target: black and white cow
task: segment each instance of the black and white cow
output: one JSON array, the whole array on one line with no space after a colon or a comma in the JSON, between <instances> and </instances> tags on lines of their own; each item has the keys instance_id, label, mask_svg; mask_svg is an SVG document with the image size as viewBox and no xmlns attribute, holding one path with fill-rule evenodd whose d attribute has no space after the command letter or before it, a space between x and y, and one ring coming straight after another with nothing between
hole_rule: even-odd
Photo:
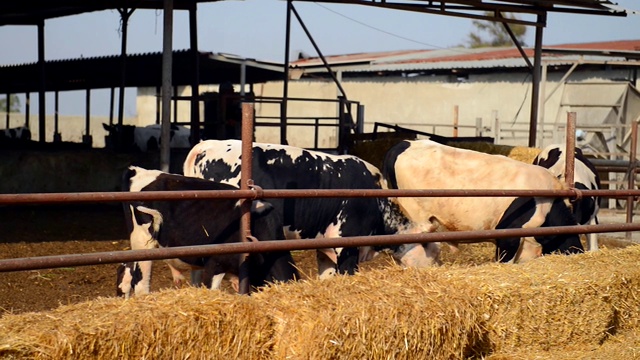
<instances>
[{"instance_id":1,"label":"black and white cow","mask_svg":"<svg viewBox=\"0 0 640 360\"><path fill-rule=\"evenodd\" d=\"M131 248L136 249L230 243L242 241L240 234L240 202L236 199L209 199L211 200L133 201L124 203L125 217L130 236ZM152 170L132 166L125 172L123 180L123 190L132 192L149 191L220 190L237 190L237 188L229 185ZM237 282L240 254L214 256L167 260L175 282L181 282L184 278L181 272L188 269L204 269L204 285L211 288L218 288L225 273ZM249 255L248 260L251 285L255 287L263 285L267 282L296 280L299 276L289 251L279 252L255 253ZM253 236L261 240L280 240L284 238L281 219L270 203L256 200L252 205L251 227ZM148 293L150 288L151 261L123 264L118 271L118 294L128 297L131 293L140 294Z\"/></svg>"},{"instance_id":2,"label":"black and white cow","mask_svg":"<svg viewBox=\"0 0 640 360\"><path fill-rule=\"evenodd\" d=\"M19 127L0 130L0 141L27 141L31 140L31 133L29 128L24 126Z\"/></svg>"},{"instance_id":3,"label":"black and white cow","mask_svg":"<svg viewBox=\"0 0 640 360\"><path fill-rule=\"evenodd\" d=\"M253 153L252 178L255 184L265 189L382 189L381 172L372 165L354 156L344 155L333 155L285 145L253 143ZM408 220L393 208L386 198L355 197L351 198L301 198L271 199L270 201L283 217L286 239L310 239L393 234L408 226ZM183 170L184 176L192 176L239 186L241 179L241 140L205 140L194 146L186 158ZM352 274L357 270L359 262L372 258L375 253L369 246L360 248L319 249L317 253L319 278L328 278L337 273ZM394 257L404 265L420 267L432 265L431 261L433 257L425 255L432 247L413 244L399 247L390 247L395 250Z\"/></svg>"},{"instance_id":4,"label":"black and white cow","mask_svg":"<svg viewBox=\"0 0 640 360\"><path fill-rule=\"evenodd\" d=\"M601 187L600 179L595 167L582 152L577 146L574 152L574 188L581 190L599 190ZM551 144L543 149L540 154L539 153L532 163L546 168L561 181L565 183L566 169L566 145L562 144ZM578 224L598 224L597 215L599 208L600 197L581 197L572 202L573 213ZM597 247L597 239L595 239L595 234L590 234L590 249L595 250Z\"/></svg>"},{"instance_id":5,"label":"black and white cow","mask_svg":"<svg viewBox=\"0 0 640 360\"><path fill-rule=\"evenodd\" d=\"M567 187L545 169L499 155L492 155L469 150L450 147L430 140L402 141L390 149L384 158L383 173L390 189L457 189L461 190L478 189L549 190L559 190ZM490 197L405 197L393 199L404 213L415 223L430 232L443 231L464 231L577 225L565 199L560 198ZM566 235L561 234L552 236L497 239L496 259L505 262L523 262L551 252L574 253L584 251L577 234Z\"/></svg>"},{"instance_id":6,"label":"black and white cow","mask_svg":"<svg viewBox=\"0 0 640 360\"><path fill-rule=\"evenodd\" d=\"M127 151L139 151L143 152L159 150L161 141L161 125L157 124L150 125L143 127L139 127L132 125L108 125L103 123L103 127L109 133L108 138L112 146L116 146L116 142L119 137L122 141L120 150ZM187 149L191 147L190 140L190 130L182 125L170 124L170 148L182 148Z\"/></svg>"}]
</instances>

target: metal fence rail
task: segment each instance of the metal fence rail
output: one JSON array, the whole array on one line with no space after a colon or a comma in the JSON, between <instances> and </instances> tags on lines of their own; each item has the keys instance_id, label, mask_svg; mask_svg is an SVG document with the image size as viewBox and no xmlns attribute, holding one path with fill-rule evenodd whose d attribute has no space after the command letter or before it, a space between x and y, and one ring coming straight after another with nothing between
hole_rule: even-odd
<instances>
[{"instance_id":1,"label":"metal fence rail","mask_svg":"<svg viewBox=\"0 0 640 360\"><path fill-rule=\"evenodd\" d=\"M20 271L77 266L81 266L149 260L242 253L247 253L271 251L306 250L321 248L397 245L409 243L450 242L475 243L499 238L561 234L597 233L627 231L640 231L640 223L621 224L583 225L521 229L510 229L471 231L392 235L367 236L294 240L265 240L251 243L247 242L227 244L202 245L141 250L128 250L109 252L100 252L89 254L78 254L47 256L30 258L19 258L0 260L0 272Z\"/></svg>"},{"instance_id":2,"label":"metal fence rail","mask_svg":"<svg viewBox=\"0 0 640 360\"><path fill-rule=\"evenodd\" d=\"M250 242L142 250L133 250L87 254L77 254L0 260L0 272L115 263L131 261L154 260L181 257L287 250L301 250L331 247L350 247L370 245L390 245L408 243L420 243L446 241L467 242L480 242L492 239L516 236L579 233L593 233L631 231L640 231L640 223L584 225L527 229L512 229L413 234L388 235L298 240L284 240L262 239L258 242ZM133 201L140 200L161 200L172 201L192 199L232 199L236 198L257 199L306 197L340 197L344 198L363 197L565 197L591 196L612 197L640 197L640 190L502 190L395 190L388 189L366 190L264 190L258 187L248 190L201 191L102 192L70 193L14 194L0 194L0 205L13 204L47 204Z\"/></svg>"}]
</instances>

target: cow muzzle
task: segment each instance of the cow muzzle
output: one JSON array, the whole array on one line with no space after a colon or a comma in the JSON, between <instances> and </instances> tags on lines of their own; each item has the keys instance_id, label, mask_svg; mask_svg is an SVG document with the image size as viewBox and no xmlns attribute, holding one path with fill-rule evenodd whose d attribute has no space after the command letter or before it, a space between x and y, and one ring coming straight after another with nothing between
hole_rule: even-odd
<instances>
[{"instance_id":1,"label":"cow muzzle","mask_svg":"<svg viewBox=\"0 0 640 360\"><path fill-rule=\"evenodd\" d=\"M523 263L534 259L542 256L542 246L534 238L526 237L521 239L520 245L516 254L514 258L514 263Z\"/></svg>"},{"instance_id":2,"label":"cow muzzle","mask_svg":"<svg viewBox=\"0 0 640 360\"><path fill-rule=\"evenodd\" d=\"M403 266L419 268L430 267L437 265L441 265L441 262L439 258L440 254L440 243L427 243L425 244L409 244L401 245L393 255L394 259Z\"/></svg>"}]
</instances>

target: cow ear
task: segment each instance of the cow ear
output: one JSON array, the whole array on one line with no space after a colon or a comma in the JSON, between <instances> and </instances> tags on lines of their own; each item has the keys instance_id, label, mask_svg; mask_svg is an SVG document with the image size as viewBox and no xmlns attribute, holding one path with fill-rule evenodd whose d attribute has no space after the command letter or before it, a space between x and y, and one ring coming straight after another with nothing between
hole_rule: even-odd
<instances>
[{"instance_id":1,"label":"cow ear","mask_svg":"<svg viewBox=\"0 0 640 360\"><path fill-rule=\"evenodd\" d=\"M159 232L160 227L163 221L162 215L159 211L143 206L137 206L136 209L137 211L150 215L153 219L152 223L152 227L155 233Z\"/></svg>"},{"instance_id":2,"label":"cow ear","mask_svg":"<svg viewBox=\"0 0 640 360\"><path fill-rule=\"evenodd\" d=\"M109 132L112 130L112 127L104 123L102 123L104 129Z\"/></svg>"},{"instance_id":3,"label":"cow ear","mask_svg":"<svg viewBox=\"0 0 640 360\"><path fill-rule=\"evenodd\" d=\"M273 209L273 205L271 203L261 200L253 200L252 205L251 212L255 214L260 214L267 213Z\"/></svg>"}]
</instances>

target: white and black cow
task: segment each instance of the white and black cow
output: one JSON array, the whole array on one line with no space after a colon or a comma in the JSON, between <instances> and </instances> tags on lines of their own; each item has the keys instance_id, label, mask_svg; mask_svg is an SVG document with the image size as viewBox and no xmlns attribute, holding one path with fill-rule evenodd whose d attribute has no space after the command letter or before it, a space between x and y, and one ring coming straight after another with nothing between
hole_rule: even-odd
<instances>
[{"instance_id":1,"label":"white and black cow","mask_svg":"<svg viewBox=\"0 0 640 360\"><path fill-rule=\"evenodd\" d=\"M346 155L333 155L285 145L253 143L253 153L252 178L255 184L265 189L381 189L382 179L380 171L372 165L354 156ZM354 197L350 198L303 198L269 199L283 217L286 239L310 239L393 234L407 226L408 221L404 215L394 210L387 198ZM239 186L241 179L241 140L207 140L199 143L187 155L183 170L185 175ZM352 274L357 270L359 262L372 258L375 253L369 246L360 248L322 249L317 250L319 278L328 278L337 273ZM414 246L390 247L395 250L394 257L405 265L421 267L431 265L432 256L427 256L423 253L430 250L429 246Z\"/></svg>"},{"instance_id":2,"label":"white and black cow","mask_svg":"<svg viewBox=\"0 0 640 360\"><path fill-rule=\"evenodd\" d=\"M240 202L236 199L220 199L196 200L165 200L133 201L124 203L125 217L130 236L131 248L136 249L230 243L242 241L240 234ZM230 185L131 166L125 173L123 180L123 190L132 192L149 191L220 190L238 190ZM184 280L181 271L189 269L204 269L204 285L211 288L218 288L225 273L235 279L236 284L239 271L240 254L214 256L167 260L175 282ZM290 253L286 250L277 252L255 253L248 256L250 284L255 287L263 285L267 282L294 280L300 278ZM270 203L256 200L252 205L251 228L253 236L261 240L280 240L284 238L281 219ZM118 294L128 297L131 293L140 294L148 293L150 288L151 261L123 264L118 271Z\"/></svg>"},{"instance_id":3,"label":"white and black cow","mask_svg":"<svg viewBox=\"0 0 640 360\"><path fill-rule=\"evenodd\" d=\"M29 128L25 126L20 127L5 129L0 130L0 141L27 141L31 140L31 133Z\"/></svg>"},{"instance_id":4,"label":"white and black cow","mask_svg":"<svg viewBox=\"0 0 640 360\"><path fill-rule=\"evenodd\" d=\"M143 127L139 127L132 125L108 125L103 123L104 129L109 133L108 138L113 147L120 146L119 150L126 151L139 151L143 152L159 150L161 141L161 125L157 124L150 125ZM190 140L190 130L182 125L170 124L170 148L182 148L187 149L191 147ZM120 138L121 144L116 143Z\"/></svg>"},{"instance_id":5,"label":"white and black cow","mask_svg":"<svg viewBox=\"0 0 640 360\"><path fill-rule=\"evenodd\" d=\"M552 190L566 189L565 185L545 169L502 156L451 147L430 140L402 141L390 149L386 155L383 166L383 173L390 189L458 189L462 190L477 189ZM577 225L565 199L560 198L530 197L405 197L393 199L405 214L414 222L430 232L443 231L461 231ZM523 262L551 252L574 253L584 251L577 234L560 235L502 239L496 240L496 258L503 262Z\"/></svg>"},{"instance_id":6,"label":"white and black cow","mask_svg":"<svg viewBox=\"0 0 640 360\"><path fill-rule=\"evenodd\" d=\"M601 187L600 179L595 167L582 152L579 148L575 148L574 155L574 188L581 190L599 190ZM551 144L542 150L542 152L534 159L533 164L546 168L561 181L565 183L566 169L566 145L562 144ZM590 224L597 224L597 214L599 210L600 197L580 197L572 202L573 213L578 223L583 225ZM597 246L597 240L593 238L590 241L590 247L593 251ZM592 237L596 234L591 234Z\"/></svg>"}]
</instances>

